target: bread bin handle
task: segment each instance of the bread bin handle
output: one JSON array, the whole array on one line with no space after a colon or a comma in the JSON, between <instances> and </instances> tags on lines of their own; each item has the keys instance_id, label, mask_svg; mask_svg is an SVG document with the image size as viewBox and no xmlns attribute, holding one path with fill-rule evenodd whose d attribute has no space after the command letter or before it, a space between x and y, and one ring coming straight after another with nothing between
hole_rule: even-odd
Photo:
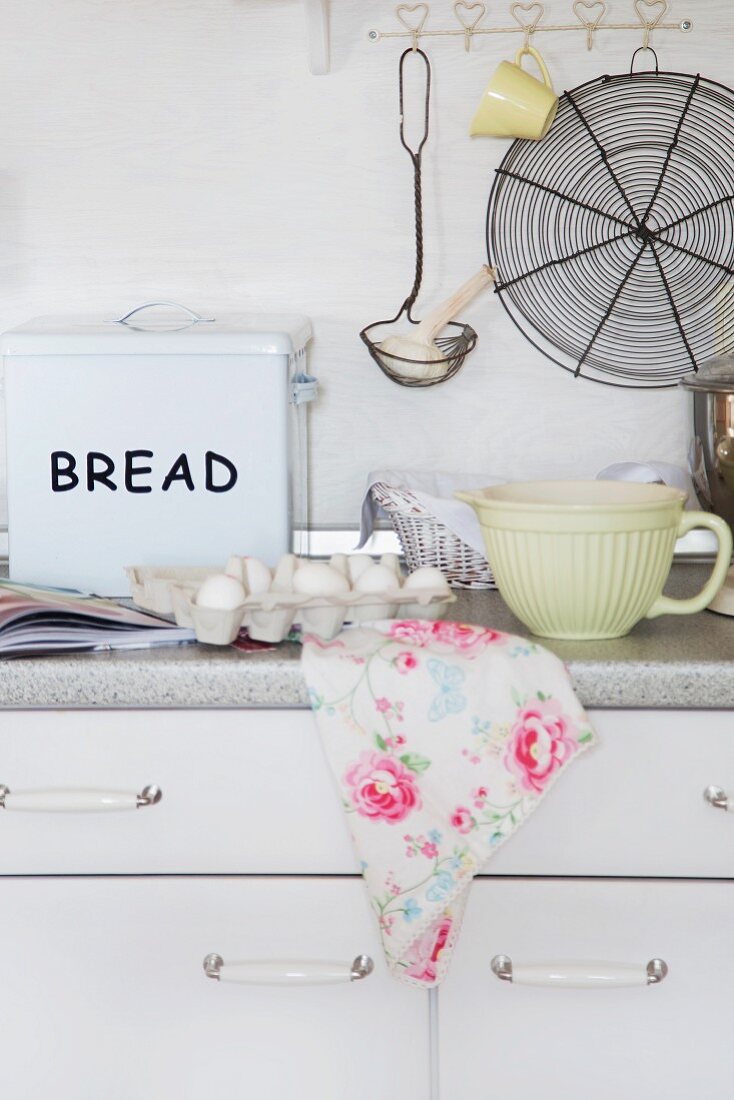
<instances>
[{"instance_id":1,"label":"bread bin handle","mask_svg":"<svg viewBox=\"0 0 734 1100\"><path fill-rule=\"evenodd\" d=\"M676 599L665 596L659 596L645 617L651 619L667 614L686 615L698 613L706 608L716 597L723 585L730 565L733 546L732 533L727 523L721 518L712 514L696 511L683 513L678 530L678 539L697 528L708 528L716 534L718 542L717 556L711 576L704 587L698 595L687 599Z\"/></svg>"},{"instance_id":2,"label":"bread bin handle","mask_svg":"<svg viewBox=\"0 0 734 1100\"><path fill-rule=\"evenodd\" d=\"M113 323L123 325L128 323L131 318L144 311L152 308L165 307L179 310L188 316L192 323L211 323L216 319L212 318L206 318L180 303L168 301L157 301L145 303L134 308L121 317L114 320Z\"/></svg>"}]
</instances>

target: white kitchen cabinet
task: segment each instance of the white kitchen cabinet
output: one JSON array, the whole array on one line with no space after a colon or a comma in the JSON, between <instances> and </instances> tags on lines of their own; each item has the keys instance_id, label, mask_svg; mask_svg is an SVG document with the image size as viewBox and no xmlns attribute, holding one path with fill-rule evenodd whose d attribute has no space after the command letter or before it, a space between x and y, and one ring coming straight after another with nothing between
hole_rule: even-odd
<instances>
[{"instance_id":1,"label":"white kitchen cabinet","mask_svg":"<svg viewBox=\"0 0 734 1100\"><path fill-rule=\"evenodd\" d=\"M54 815L0 812L0 874L158 873L359 874L359 866L310 711L285 709L210 711L5 711L0 722L0 781L13 792L39 788L140 790L155 783L164 791L160 803L132 813ZM488 875L734 877L734 817L705 803L702 791L712 783L734 794L734 715L729 712L609 711L590 714L601 743L573 764L511 841L496 852L484 869Z\"/></svg>"},{"instance_id":2,"label":"white kitchen cabinet","mask_svg":"<svg viewBox=\"0 0 734 1100\"><path fill-rule=\"evenodd\" d=\"M20 1100L196 1100L204 1098L251 1097L258 1100L371 1100L387 1092L404 1100L426 1100L428 1093L428 996L396 984L386 973L361 882L353 879L167 878L93 878L7 878L0 880L3 927L0 947L3 999L1 1050L4 1090ZM226 960L334 960L348 968L354 957L365 952L374 958L375 970L368 978L350 983L296 988L230 984L207 978L201 962L212 951Z\"/></svg>"},{"instance_id":3,"label":"white kitchen cabinet","mask_svg":"<svg viewBox=\"0 0 734 1100\"><path fill-rule=\"evenodd\" d=\"M139 793L149 783L161 787L160 803L132 812L60 814L0 812L0 874L171 873L204 874L359 874L359 867L310 710L90 711L5 711L0 722L0 781L14 793L41 788L71 790L118 789Z\"/></svg>"},{"instance_id":4,"label":"white kitchen cabinet","mask_svg":"<svg viewBox=\"0 0 734 1100\"><path fill-rule=\"evenodd\" d=\"M589 713L600 742L571 765L533 815L485 867L486 874L534 876L709 877L734 877L734 815L712 807L704 798L704 790L712 784L730 792L734 808L734 713L725 711L642 711L602 710Z\"/></svg>"},{"instance_id":5,"label":"white kitchen cabinet","mask_svg":"<svg viewBox=\"0 0 734 1100\"><path fill-rule=\"evenodd\" d=\"M387 1094L406 1100L436 1100L427 995L389 979L343 815L310 711L256 710L4 711L0 725L0 781L12 792L0 814L0 972L3 976L2 1073L7 1092L24 1100L196 1100L244 1095L259 1100L370 1100ZM734 982L734 941L728 933L734 906L734 815L705 803L703 789L713 783L734 795L734 717L728 712L597 711L591 714L601 744L575 762L516 836L491 859L472 889L466 921L438 1006L441 1100L532 1100L616 1100L620 1097L716 1095L729 1060L728 992ZM658 956L671 970L659 987L597 990L527 988L499 981L489 966L495 955L509 955L520 973L524 964L590 959L644 965ZM346 968L358 954L371 954L376 970L361 982L300 988L240 985L207 977L201 963L212 952L224 958L223 980L240 960L336 961ZM27 791L88 792L115 789L134 794L150 783L162 787L161 802L126 812L14 812L13 801Z\"/></svg>"},{"instance_id":6,"label":"white kitchen cabinet","mask_svg":"<svg viewBox=\"0 0 734 1100\"><path fill-rule=\"evenodd\" d=\"M734 941L731 934L734 883L678 882L486 881L475 883L460 941L440 997L440 1059L443 1099L483 1100L492 1095L508 1100L617 1100L621 1097L662 1097L672 1100L719 1096L732 1067L730 992L734 978ZM528 987L499 980L490 968L492 958L507 954L520 971L524 964L587 960L638 964L643 975L646 962L659 956L668 964L669 973L659 985L590 989Z\"/></svg>"}]
</instances>

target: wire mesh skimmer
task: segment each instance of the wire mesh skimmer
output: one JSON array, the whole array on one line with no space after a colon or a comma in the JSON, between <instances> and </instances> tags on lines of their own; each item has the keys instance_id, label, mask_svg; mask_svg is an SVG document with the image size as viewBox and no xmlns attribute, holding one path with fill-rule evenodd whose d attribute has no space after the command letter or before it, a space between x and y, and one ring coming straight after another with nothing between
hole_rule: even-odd
<instances>
[{"instance_id":1,"label":"wire mesh skimmer","mask_svg":"<svg viewBox=\"0 0 734 1100\"><path fill-rule=\"evenodd\" d=\"M406 387L423 388L443 383L453 377L462 367L466 357L475 347L478 339L474 328L460 322L450 322L446 327L446 335L438 337L434 342L444 357L431 363L432 368L442 368L439 377L423 378L411 377L411 368L425 366L421 362L381 351L380 342L394 332L390 329L403 317L413 325L420 323L411 313L421 289L424 257L422 191L422 154L429 135L430 117L431 69L429 58L421 49L410 47L400 56L399 71L400 140L412 160L414 176L416 258L414 282L410 293L394 317L367 325L359 334L371 356L380 368L393 382ZM422 132L415 148L408 143L405 130L405 64L408 56L421 58L425 71L425 96Z\"/></svg>"},{"instance_id":2,"label":"wire mesh skimmer","mask_svg":"<svg viewBox=\"0 0 734 1100\"><path fill-rule=\"evenodd\" d=\"M634 54L630 74L602 77L563 94L554 126L542 143L514 142L497 172L487 211L488 258L498 273L496 290L512 320L536 348L571 373L613 386L656 388L670 386L716 352L733 349L734 329L734 90L698 75L659 71L656 54L654 71L634 72Z\"/></svg>"}]
</instances>

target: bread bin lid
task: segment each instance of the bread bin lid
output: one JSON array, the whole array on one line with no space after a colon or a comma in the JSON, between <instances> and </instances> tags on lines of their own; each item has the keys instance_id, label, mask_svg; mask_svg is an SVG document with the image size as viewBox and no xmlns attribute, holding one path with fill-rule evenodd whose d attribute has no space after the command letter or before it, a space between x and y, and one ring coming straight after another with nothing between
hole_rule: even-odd
<instances>
[{"instance_id":1,"label":"bread bin lid","mask_svg":"<svg viewBox=\"0 0 734 1100\"><path fill-rule=\"evenodd\" d=\"M199 314L175 303L158 302L139 307L122 317L54 316L36 318L0 335L0 354L4 356L29 355L185 355L207 354L288 356L299 353L313 336L309 318L298 315L232 313L219 315Z\"/></svg>"},{"instance_id":2,"label":"bread bin lid","mask_svg":"<svg viewBox=\"0 0 734 1100\"><path fill-rule=\"evenodd\" d=\"M688 390L703 392L734 393L734 355L720 355L704 361L698 372L684 376L679 383Z\"/></svg>"}]
</instances>

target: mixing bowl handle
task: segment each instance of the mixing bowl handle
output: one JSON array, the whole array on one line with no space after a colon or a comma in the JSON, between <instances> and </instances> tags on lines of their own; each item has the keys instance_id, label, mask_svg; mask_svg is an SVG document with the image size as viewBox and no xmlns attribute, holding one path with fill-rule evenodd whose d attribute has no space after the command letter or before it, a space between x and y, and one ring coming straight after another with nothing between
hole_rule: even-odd
<instances>
[{"instance_id":1,"label":"mixing bowl handle","mask_svg":"<svg viewBox=\"0 0 734 1100\"><path fill-rule=\"evenodd\" d=\"M675 599L665 596L660 596L645 617L651 619L666 614L693 614L703 610L712 602L724 584L730 564L733 546L732 532L727 523L719 517L709 513L694 511L684 512L678 530L679 539L695 528L708 528L716 534L718 541L718 551L712 574L703 589L697 596L686 599Z\"/></svg>"}]
</instances>

